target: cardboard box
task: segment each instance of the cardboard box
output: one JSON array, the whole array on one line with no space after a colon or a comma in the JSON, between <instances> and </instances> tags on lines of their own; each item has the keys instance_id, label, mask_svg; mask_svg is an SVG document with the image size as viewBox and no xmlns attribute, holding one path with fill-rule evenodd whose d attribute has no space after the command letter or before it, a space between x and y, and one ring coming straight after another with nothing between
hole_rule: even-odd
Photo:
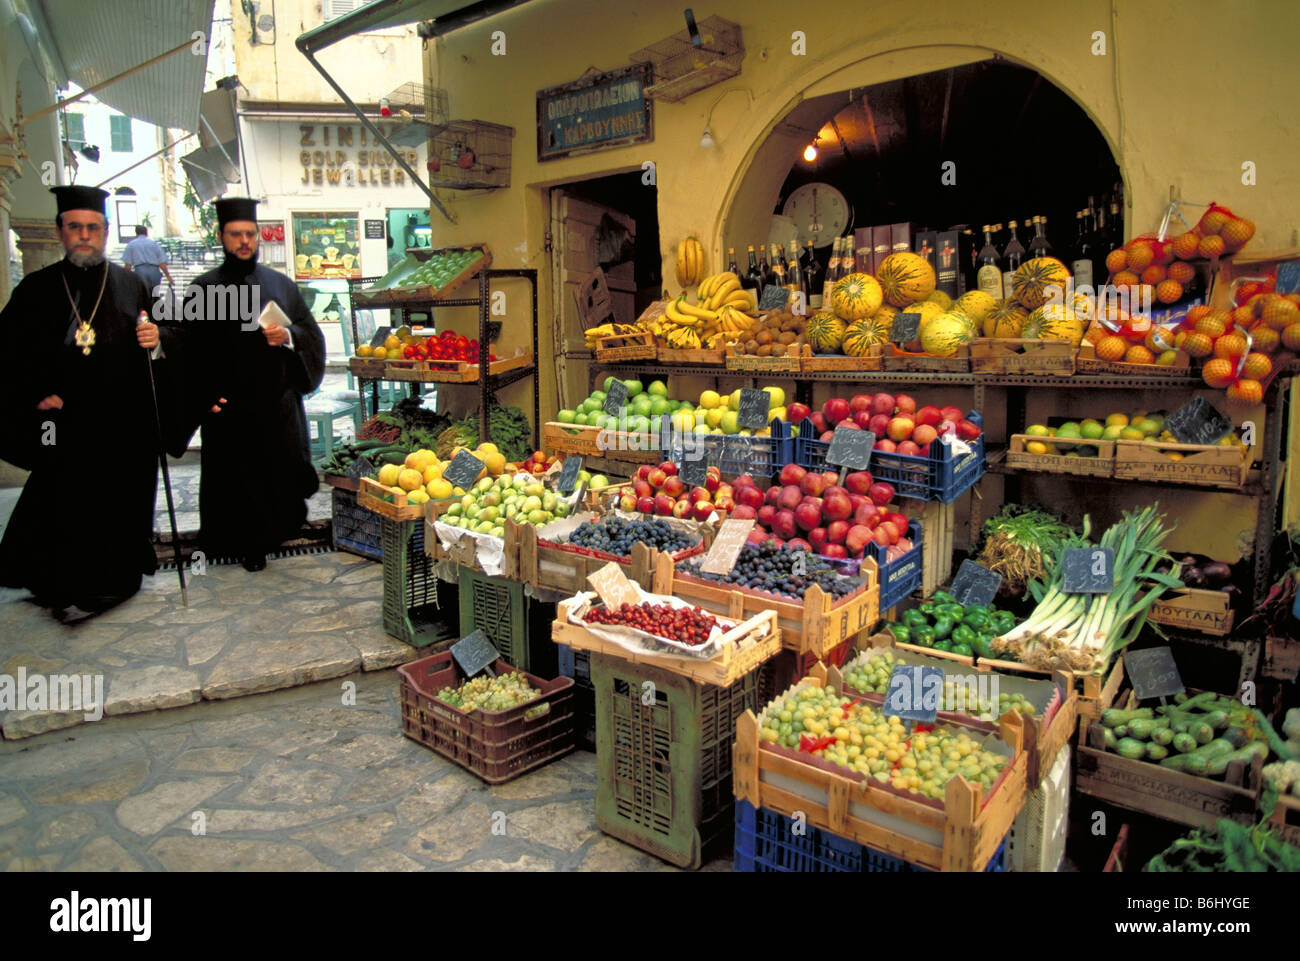
<instances>
[{"instance_id":1,"label":"cardboard box","mask_svg":"<svg viewBox=\"0 0 1300 961\"><path fill-rule=\"evenodd\" d=\"M911 252L911 239L912 225L908 223L898 223L890 225L891 239L891 252Z\"/></svg>"},{"instance_id":2,"label":"cardboard box","mask_svg":"<svg viewBox=\"0 0 1300 961\"><path fill-rule=\"evenodd\" d=\"M937 231L923 231L916 234L914 242L914 252L925 258L932 268L936 269L936 249Z\"/></svg>"},{"instance_id":3,"label":"cardboard box","mask_svg":"<svg viewBox=\"0 0 1300 961\"><path fill-rule=\"evenodd\" d=\"M891 225L879 225L872 228L872 255L870 272L874 275L887 256L891 253Z\"/></svg>"},{"instance_id":4,"label":"cardboard box","mask_svg":"<svg viewBox=\"0 0 1300 961\"><path fill-rule=\"evenodd\" d=\"M853 238L854 248L854 270L859 272L875 273L872 265L873 227L855 229Z\"/></svg>"},{"instance_id":5,"label":"cardboard box","mask_svg":"<svg viewBox=\"0 0 1300 961\"><path fill-rule=\"evenodd\" d=\"M938 232L936 236L935 252L936 288L954 298L958 297L963 292L964 278L960 253L960 233L956 231Z\"/></svg>"}]
</instances>

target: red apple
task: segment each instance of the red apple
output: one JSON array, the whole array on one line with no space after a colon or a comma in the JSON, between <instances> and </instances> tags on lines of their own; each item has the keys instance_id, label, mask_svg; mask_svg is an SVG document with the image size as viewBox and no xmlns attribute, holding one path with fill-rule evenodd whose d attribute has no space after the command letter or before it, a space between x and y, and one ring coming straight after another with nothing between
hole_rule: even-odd
<instances>
[{"instance_id":1,"label":"red apple","mask_svg":"<svg viewBox=\"0 0 1300 961\"><path fill-rule=\"evenodd\" d=\"M915 429L912 436L913 441L919 448L924 448L937 437L937 431L934 426L927 424L919 424Z\"/></svg>"},{"instance_id":2,"label":"red apple","mask_svg":"<svg viewBox=\"0 0 1300 961\"><path fill-rule=\"evenodd\" d=\"M706 501L699 501L694 504L691 512L691 516L698 521L706 521L711 517L714 511L714 505Z\"/></svg>"},{"instance_id":3,"label":"red apple","mask_svg":"<svg viewBox=\"0 0 1300 961\"><path fill-rule=\"evenodd\" d=\"M862 412L869 411L872 405L873 399L871 395L859 394L851 398L850 403L850 409L855 414Z\"/></svg>"},{"instance_id":4,"label":"red apple","mask_svg":"<svg viewBox=\"0 0 1300 961\"><path fill-rule=\"evenodd\" d=\"M750 507L756 511L764 505L765 499L763 492L754 486L750 485L737 488L734 495L738 505Z\"/></svg>"},{"instance_id":5,"label":"red apple","mask_svg":"<svg viewBox=\"0 0 1300 961\"><path fill-rule=\"evenodd\" d=\"M657 490L661 490L668 476L662 469L655 467L651 471L647 479L651 486Z\"/></svg>"},{"instance_id":6,"label":"red apple","mask_svg":"<svg viewBox=\"0 0 1300 961\"><path fill-rule=\"evenodd\" d=\"M861 525L855 525L849 528L844 541L844 545L849 553L855 555L860 554L866 545L872 542L874 535L870 529Z\"/></svg>"},{"instance_id":7,"label":"red apple","mask_svg":"<svg viewBox=\"0 0 1300 961\"><path fill-rule=\"evenodd\" d=\"M964 440L973 440L978 438L981 432L981 428L972 422L966 419L962 419L957 422L956 428L958 437Z\"/></svg>"},{"instance_id":8,"label":"red apple","mask_svg":"<svg viewBox=\"0 0 1300 961\"><path fill-rule=\"evenodd\" d=\"M826 528L818 526L808 532L808 540L814 551L821 554L827 542L828 532Z\"/></svg>"},{"instance_id":9,"label":"red apple","mask_svg":"<svg viewBox=\"0 0 1300 961\"><path fill-rule=\"evenodd\" d=\"M857 411L852 416L852 422L860 429L865 430L869 430L873 415L868 411Z\"/></svg>"},{"instance_id":10,"label":"red apple","mask_svg":"<svg viewBox=\"0 0 1300 961\"><path fill-rule=\"evenodd\" d=\"M655 492L649 482L643 479L638 478L633 484L633 491L637 497L653 497Z\"/></svg>"},{"instance_id":11,"label":"red apple","mask_svg":"<svg viewBox=\"0 0 1300 961\"><path fill-rule=\"evenodd\" d=\"M845 481L845 486L851 494L860 494L865 495L873 481L872 475L867 471L854 471L846 474Z\"/></svg>"},{"instance_id":12,"label":"red apple","mask_svg":"<svg viewBox=\"0 0 1300 961\"><path fill-rule=\"evenodd\" d=\"M732 484L723 482L719 484L717 488L713 491L715 502L718 496L725 496L734 497L735 492Z\"/></svg>"},{"instance_id":13,"label":"red apple","mask_svg":"<svg viewBox=\"0 0 1300 961\"><path fill-rule=\"evenodd\" d=\"M807 472L803 467L792 463L784 466L782 469L779 480L781 485L798 485L801 481Z\"/></svg>"},{"instance_id":14,"label":"red apple","mask_svg":"<svg viewBox=\"0 0 1300 961\"><path fill-rule=\"evenodd\" d=\"M730 512L734 511L736 504L734 499L729 493L715 498L714 505L717 510L721 512Z\"/></svg>"},{"instance_id":15,"label":"red apple","mask_svg":"<svg viewBox=\"0 0 1300 961\"><path fill-rule=\"evenodd\" d=\"M673 514L674 506L674 500L665 494L661 493L655 496L653 503L654 513L661 516L669 516Z\"/></svg>"},{"instance_id":16,"label":"red apple","mask_svg":"<svg viewBox=\"0 0 1300 961\"><path fill-rule=\"evenodd\" d=\"M764 504L776 506L779 501L783 487L778 485L773 484L766 492L764 496Z\"/></svg>"},{"instance_id":17,"label":"red apple","mask_svg":"<svg viewBox=\"0 0 1300 961\"><path fill-rule=\"evenodd\" d=\"M884 529L884 525L878 525L873 534L873 540L876 545L887 548L892 544L888 532Z\"/></svg>"},{"instance_id":18,"label":"red apple","mask_svg":"<svg viewBox=\"0 0 1300 961\"><path fill-rule=\"evenodd\" d=\"M800 483L800 490L806 495L816 497L822 494L826 486L825 480L821 474L809 472L805 475Z\"/></svg>"},{"instance_id":19,"label":"red apple","mask_svg":"<svg viewBox=\"0 0 1300 961\"><path fill-rule=\"evenodd\" d=\"M747 537L747 543L760 544L769 539L771 536L770 532L756 526Z\"/></svg>"},{"instance_id":20,"label":"red apple","mask_svg":"<svg viewBox=\"0 0 1300 961\"><path fill-rule=\"evenodd\" d=\"M636 511L646 514L652 514L656 512L656 506L654 498L647 496L642 496L636 502Z\"/></svg>"},{"instance_id":21,"label":"red apple","mask_svg":"<svg viewBox=\"0 0 1300 961\"><path fill-rule=\"evenodd\" d=\"M832 441L835 432L827 430L822 434L819 439L821 442L828 443ZM844 426L855 426L850 423Z\"/></svg>"},{"instance_id":22,"label":"red apple","mask_svg":"<svg viewBox=\"0 0 1300 961\"><path fill-rule=\"evenodd\" d=\"M772 524L772 531L780 538L787 540L795 536L797 530L794 512L790 510L781 510L774 516Z\"/></svg>"},{"instance_id":23,"label":"red apple","mask_svg":"<svg viewBox=\"0 0 1300 961\"><path fill-rule=\"evenodd\" d=\"M675 476L678 472L678 468L675 462L671 461L666 461L659 464L659 469L663 471L668 476Z\"/></svg>"},{"instance_id":24,"label":"red apple","mask_svg":"<svg viewBox=\"0 0 1300 961\"><path fill-rule=\"evenodd\" d=\"M808 553L812 553L811 545L805 540L800 538L795 538L786 542L784 546L791 550L800 550Z\"/></svg>"},{"instance_id":25,"label":"red apple","mask_svg":"<svg viewBox=\"0 0 1300 961\"><path fill-rule=\"evenodd\" d=\"M876 482L869 488L868 495L874 504L881 506L889 504L895 498L895 490L892 485L884 482Z\"/></svg>"},{"instance_id":26,"label":"red apple","mask_svg":"<svg viewBox=\"0 0 1300 961\"><path fill-rule=\"evenodd\" d=\"M920 448L911 439L898 442L896 452L901 455L910 456L919 456Z\"/></svg>"},{"instance_id":27,"label":"red apple","mask_svg":"<svg viewBox=\"0 0 1300 961\"><path fill-rule=\"evenodd\" d=\"M751 474L746 473L738 476L733 482L733 487L738 490L742 487L749 487L756 486L754 479Z\"/></svg>"},{"instance_id":28,"label":"red apple","mask_svg":"<svg viewBox=\"0 0 1300 961\"><path fill-rule=\"evenodd\" d=\"M877 526L877 531L884 531L888 537L890 546L895 544L901 536L896 525L887 520L882 522Z\"/></svg>"},{"instance_id":29,"label":"red apple","mask_svg":"<svg viewBox=\"0 0 1300 961\"><path fill-rule=\"evenodd\" d=\"M635 512L637 508L638 499L633 493L624 493L620 499L619 506L621 510L628 513Z\"/></svg>"},{"instance_id":30,"label":"red apple","mask_svg":"<svg viewBox=\"0 0 1300 961\"><path fill-rule=\"evenodd\" d=\"M802 500L804 495L799 486L795 485L787 485L781 489L780 495L778 501L778 506L783 509L793 511L799 504Z\"/></svg>"},{"instance_id":31,"label":"red apple","mask_svg":"<svg viewBox=\"0 0 1300 961\"><path fill-rule=\"evenodd\" d=\"M721 468L715 465L707 467L706 472L706 476L711 476L717 478L720 482L721 478Z\"/></svg>"},{"instance_id":32,"label":"red apple","mask_svg":"<svg viewBox=\"0 0 1300 961\"><path fill-rule=\"evenodd\" d=\"M704 487L696 486L691 489L689 493L689 498L693 501L712 501L712 496L710 491Z\"/></svg>"},{"instance_id":33,"label":"red apple","mask_svg":"<svg viewBox=\"0 0 1300 961\"><path fill-rule=\"evenodd\" d=\"M909 417L899 415L890 420L887 431L888 438L898 443L908 439L915 428L915 422Z\"/></svg>"},{"instance_id":34,"label":"red apple","mask_svg":"<svg viewBox=\"0 0 1300 961\"><path fill-rule=\"evenodd\" d=\"M689 500L683 499L678 501L673 505L672 516L679 518L684 518L689 519L693 514L693 505Z\"/></svg>"},{"instance_id":35,"label":"red apple","mask_svg":"<svg viewBox=\"0 0 1300 961\"><path fill-rule=\"evenodd\" d=\"M854 514L852 504L847 495L843 493L836 493L826 497L823 502L823 511L825 518L829 521L845 521Z\"/></svg>"},{"instance_id":36,"label":"red apple","mask_svg":"<svg viewBox=\"0 0 1300 961\"><path fill-rule=\"evenodd\" d=\"M963 411L959 408L952 406L947 406L940 408L943 419L950 420L956 422L964 417Z\"/></svg>"},{"instance_id":37,"label":"red apple","mask_svg":"<svg viewBox=\"0 0 1300 961\"><path fill-rule=\"evenodd\" d=\"M888 426L891 420L891 416L886 414L879 414L871 417L867 428L878 437L886 437Z\"/></svg>"},{"instance_id":38,"label":"red apple","mask_svg":"<svg viewBox=\"0 0 1300 961\"><path fill-rule=\"evenodd\" d=\"M825 545L823 552L824 556L834 559L846 559L848 556L844 546L840 544L829 543Z\"/></svg>"},{"instance_id":39,"label":"red apple","mask_svg":"<svg viewBox=\"0 0 1300 961\"><path fill-rule=\"evenodd\" d=\"M654 469L652 465L648 464L642 464L637 471L636 478L640 480L647 481L652 470Z\"/></svg>"},{"instance_id":40,"label":"red apple","mask_svg":"<svg viewBox=\"0 0 1300 961\"><path fill-rule=\"evenodd\" d=\"M710 473L706 475L706 479L704 485L705 489L712 493L717 491L721 485L720 475L715 475Z\"/></svg>"},{"instance_id":41,"label":"red apple","mask_svg":"<svg viewBox=\"0 0 1300 961\"><path fill-rule=\"evenodd\" d=\"M805 531L810 531L821 524L821 505L808 502L799 504L794 513L795 521L799 528Z\"/></svg>"},{"instance_id":42,"label":"red apple","mask_svg":"<svg viewBox=\"0 0 1300 961\"><path fill-rule=\"evenodd\" d=\"M685 485L679 476L675 475L669 475L663 484L662 491L670 497L677 498L682 494L685 489Z\"/></svg>"},{"instance_id":43,"label":"red apple","mask_svg":"<svg viewBox=\"0 0 1300 961\"><path fill-rule=\"evenodd\" d=\"M842 520L834 520L827 527L827 541L834 544L843 544L850 528L850 524L846 521Z\"/></svg>"},{"instance_id":44,"label":"red apple","mask_svg":"<svg viewBox=\"0 0 1300 961\"><path fill-rule=\"evenodd\" d=\"M837 425L850 416L850 407L848 402L842 398L832 397L823 406L822 411L828 426Z\"/></svg>"},{"instance_id":45,"label":"red apple","mask_svg":"<svg viewBox=\"0 0 1300 961\"><path fill-rule=\"evenodd\" d=\"M916 413L915 419L918 425L936 426L944 419L940 409L930 404L919 409Z\"/></svg>"},{"instance_id":46,"label":"red apple","mask_svg":"<svg viewBox=\"0 0 1300 961\"><path fill-rule=\"evenodd\" d=\"M737 504L731 512L731 517L736 519L743 520L757 519L757 512L753 506L745 504Z\"/></svg>"},{"instance_id":47,"label":"red apple","mask_svg":"<svg viewBox=\"0 0 1300 961\"><path fill-rule=\"evenodd\" d=\"M915 400L907 394L898 394L894 399L899 413L908 414L914 414L917 410L917 405Z\"/></svg>"},{"instance_id":48,"label":"red apple","mask_svg":"<svg viewBox=\"0 0 1300 961\"><path fill-rule=\"evenodd\" d=\"M825 484L822 497L828 489L838 483L839 475L838 470L827 469L822 472L822 476L824 480Z\"/></svg>"},{"instance_id":49,"label":"red apple","mask_svg":"<svg viewBox=\"0 0 1300 961\"><path fill-rule=\"evenodd\" d=\"M860 507L871 505L870 499L864 494L861 494L851 491L848 495L855 514Z\"/></svg>"},{"instance_id":50,"label":"red apple","mask_svg":"<svg viewBox=\"0 0 1300 961\"><path fill-rule=\"evenodd\" d=\"M891 512L886 519L890 524L891 522L900 533L900 536L908 531L909 527L909 519L905 516L899 513Z\"/></svg>"},{"instance_id":51,"label":"red apple","mask_svg":"<svg viewBox=\"0 0 1300 961\"><path fill-rule=\"evenodd\" d=\"M817 432L821 433L826 431L830 425L828 423L825 416L821 410L812 412L809 416L809 418Z\"/></svg>"},{"instance_id":52,"label":"red apple","mask_svg":"<svg viewBox=\"0 0 1300 961\"><path fill-rule=\"evenodd\" d=\"M787 415L791 424L796 424L809 417L811 411L807 404L795 402L787 405Z\"/></svg>"},{"instance_id":53,"label":"red apple","mask_svg":"<svg viewBox=\"0 0 1300 961\"><path fill-rule=\"evenodd\" d=\"M854 520L855 526L863 526L872 531L877 526L881 519L874 506L869 506L854 513Z\"/></svg>"},{"instance_id":54,"label":"red apple","mask_svg":"<svg viewBox=\"0 0 1300 961\"><path fill-rule=\"evenodd\" d=\"M918 456L925 457L931 456L931 452L932 444L927 444L918 448Z\"/></svg>"},{"instance_id":55,"label":"red apple","mask_svg":"<svg viewBox=\"0 0 1300 961\"><path fill-rule=\"evenodd\" d=\"M894 396L882 392L876 394L872 400L871 409L874 414L884 414L891 415L895 412L896 404Z\"/></svg>"},{"instance_id":56,"label":"red apple","mask_svg":"<svg viewBox=\"0 0 1300 961\"><path fill-rule=\"evenodd\" d=\"M833 493L839 493L848 496L849 492L845 488L841 487L836 483L832 481L824 490L822 494L823 498L830 496Z\"/></svg>"},{"instance_id":57,"label":"red apple","mask_svg":"<svg viewBox=\"0 0 1300 961\"><path fill-rule=\"evenodd\" d=\"M897 450L895 442L887 438L882 438L877 440L874 449L887 453L893 453Z\"/></svg>"},{"instance_id":58,"label":"red apple","mask_svg":"<svg viewBox=\"0 0 1300 961\"><path fill-rule=\"evenodd\" d=\"M777 507L770 504L765 504L757 509L757 521L765 528L770 528L777 511Z\"/></svg>"}]
</instances>

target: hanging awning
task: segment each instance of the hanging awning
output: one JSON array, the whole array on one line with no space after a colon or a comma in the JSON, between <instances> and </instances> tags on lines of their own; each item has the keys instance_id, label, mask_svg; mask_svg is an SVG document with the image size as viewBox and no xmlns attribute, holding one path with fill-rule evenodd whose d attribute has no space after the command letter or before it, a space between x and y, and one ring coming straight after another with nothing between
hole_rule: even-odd
<instances>
[{"instance_id":1,"label":"hanging awning","mask_svg":"<svg viewBox=\"0 0 1300 961\"><path fill-rule=\"evenodd\" d=\"M530 0L481 0L477 2L462 0L373 0L371 2L299 36L296 42L300 50L309 55L354 34L431 20L438 22L441 34L523 4Z\"/></svg>"},{"instance_id":2,"label":"hanging awning","mask_svg":"<svg viewBox=\"0 0 1300 961\"><path fill-rule=\"evenodd\" d=\"M195 50L185 50L111 83L95 93L96 98L128 116L159 126L193 132L199 129L199 103L203 90L214 0L115 0L95 3L84 0L29 0L38 31L57 56L60 86L69 81L85 89L126 72L191 39Z\"/></svg>"}]
</instances>

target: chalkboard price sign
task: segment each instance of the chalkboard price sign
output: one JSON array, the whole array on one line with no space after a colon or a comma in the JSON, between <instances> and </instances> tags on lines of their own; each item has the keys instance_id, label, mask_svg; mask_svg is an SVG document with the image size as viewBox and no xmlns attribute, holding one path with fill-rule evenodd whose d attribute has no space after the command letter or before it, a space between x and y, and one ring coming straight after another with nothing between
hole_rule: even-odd
<instances>
[{"instance_id":1,"label":"chalkboard price sign","mask_svg":"<svg viewBox=\"0 0 1300 961\"><path fill-rule=\"evenodd\" d=\"M1064 552L1064 564L1062 592L1070 594L1087 593L1095 594L1112 592L1114 585L1114 551L1110 548L1091 547L1087 548L1067 548Z\"/></svg>"},{"instance_id":2,"label":"chalkboard price sign","mask_svg":"<svg viewBox=\"0 0 1300 961\"><path fill-rule=\"evenodd\" d=\"M1292 261L1278 265L1276 272L1275 287L1275 292L1281 295L1300 292L1300 261Z\"/></svg>"},{"instance_id":3,"label":"chalkboard price sign","mask_svg":"<svg viewBox=\"0 0 1300 961\"><path fill-rule=\"evenodd\" d=\"M1125 672L1129 677L1137 700L1161 698L1182 693L1185 689L1170 648L1165 646L1134 651L1126 651L1123 656Z\"/></svg>"},{"instance_id":4,"label":"chalkboard price sign","mask_svg":"<svg viewBox=\"0 0 1300 961\"><path fill-rule=\"evenodd\" d=\"M748 473L752 471L755 458L755 452L751 442L752 438L737 435L723 436L719 460L719 465L726 473L737 474Z\"/></svg>"},{"instance_id":5,"label":"chalkboard price sign","mask_svg":"<svg viewBox=\"0 0 1300 961\"><path fill-rule=\"evenodd\" d=\"M874 432L840 426L835 429L826 457L827 462L832 465L858 471L868 469L876 440Z\"/></svg>"},{"instance_id":6,"label":"chalkboard price sign","mask_svg":"<svg viewBox=\"0 0 1300 961\"><path fill-rule=\"evenodd\" d=\"M490 676L495 676L490 667L500 656L498 651L486 634L481 630L475 630L450 648L453 657L467 677L473 677L481 671L487 670Z\"/></svg>"},{"instance_id":7,"label":"chalkboard price sign","mask_svg":"<svg viewBox=\"0 0 1300 961\"><path fill-rule=\"evenodd\" d=\"M348 477L353 480L359 480L364 477L374 478L376 475L376 469L369 459L361 454L350 466L347 473Z\"/></svg>"},{"instance_id":8,"label":"chalkboard price sign","mask_svg":"<svg viewBox=\"0 0 1300 961\"><path fill-rule=\"evenodd\" d=\"M883 707L884 715L895 715L904 720L932 724L936 719L945 676L943 670L932 667L899 664L895 666L890 679Z\"/></svg>"},{"instance_id":9,"label":"chalkboard price sign","mask_svg":"<svg viewBox=\"0 0 1300 961\"><path fill-rule=\"evenodd\" d=\"M702 449L696 448L683 458L679 466L679 476L688 489L698 486L704 486L707 479L707 460Z\"/></svg>"},{"instance_id":10,"label":"chalkboard price sign","mask_svg":"<svg viewBox=\"0 0 1300 961\"><path fill-rule=\"evenodd\" d=\"M467 451L460 451L447 467L444 473L444 479L454 487L467 490L474 484L484 467L484 462Z\"/></svg>"},{"instance_id":11,"label":"chalkboard price sign","mask_svg":"<svg viewBox=\"0 0 1300 961\"><path fill-rule=\"evenodd\" d=\"M991 604L996 597L1002 578L1000 574L992 571L977 562L964 560L961 565L949 591L956 602L965 606L981 606Z\"/></svg>"},{"instance_id":12,"label":"chalkboard price sign","mask_svg":"<svg viewBox=\"0 0 1300 961\"><path fill-rule=\"evenodd\" d=\"M771 395L768 391L748 388L741 388L738 411L738 423L741 428L756 430L768 427Z\"/></svg>"},{"instance_id":13,"label":"chalkboard price sign","mask_svg":"<svg viewBox=\"0 0 1300 961\"><path fill-rule=\"evenodd\" d=\"M388 326L383 326L378 328L372 337L369 343L372 348L382 347L387 339L392 333L392 328Z\"/></svg>"},{"instance_id":14,"label":"chalkboard price sign","mask_svg":"<svg viewBox=\"0 0 1300 961\"><path fill-rule=\"evenodd\" d=\"M890 339L894 344L901 344L917 341L919 336L922 314L918 312L902 312L895 315L891 328Z\"/></svg>"},{"instance_id":15,"label":"chalkboard price sign","mask_svg":"<svg viewBox=\"0 0 1300 961\"><path fill-rule=\"evenodd\" d=\"M1181 444L1214 444L1233 429L1231 421L1202 397L1197 397L1168 416L1164 425Z\"/></svg>"},{"instance_id":16,"label":"chalkboard price sign","mask_svg":"<svg viewBox=\"0 0 1300 961\"><path fill-rule=\"evenodd\" d=\"M702 572L722 575L729 574L734 568L741 551L755 525L755 520L728 519L722 522L716 537L701 565Z\"/></svg>"},{"instance_id":17,"label":"chalkboard price sign","mask_svg":"<svg viewBox=\"0 0 1300 961\"><path fill-rule=\"evenodd\" d=\"M582 467L583 460L581 456L571 454L564 458L557 480L557 490L562 493L567 494L572 492L577 481L578 475Z\"/></svg>"},{"instance_id":18,"label":"chalkboard price sign","mask_svg":"<svg viewBox=\"0 0 1300 961\"><path fill-rule=\"evenodd\" d=\"M790 293L787 289L769 283L764 289L757 307L759 311L777 310L784 311L788 305Z\"/></svg>"},{"instance_id":19,"label":"chalkboard price sign","mask_svg":"<svg viewBox=\"0 0 1300 961\"><path fill-rule=\"evenodd\" d=\"M626 404L628 400L628 389L622 381L616 379L611 381L603 405L603 412L614 417L619 416L621 410Z\"/></svg>"}]
</instances>

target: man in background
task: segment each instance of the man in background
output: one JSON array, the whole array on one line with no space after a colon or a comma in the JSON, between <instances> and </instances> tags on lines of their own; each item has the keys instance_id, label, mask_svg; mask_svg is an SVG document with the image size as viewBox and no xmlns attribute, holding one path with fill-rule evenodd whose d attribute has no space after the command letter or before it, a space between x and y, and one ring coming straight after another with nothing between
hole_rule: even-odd
<instances>
[{"instance_id":1,"label":"man in background","mask_svg":"<svg viewBox=\"0 0 1300 961\"><path fill-rule=\"evenodd\" d=\"M173 280L167 265L168 259L166 252L159 243L148 237L148 228L138 224L135 228L136 237L126 245L123 255L123 262L128 270L133 270L144 282L151 293L155 292L165 274L169 286L173 286Z\"/></svg>"}]
</instances>

